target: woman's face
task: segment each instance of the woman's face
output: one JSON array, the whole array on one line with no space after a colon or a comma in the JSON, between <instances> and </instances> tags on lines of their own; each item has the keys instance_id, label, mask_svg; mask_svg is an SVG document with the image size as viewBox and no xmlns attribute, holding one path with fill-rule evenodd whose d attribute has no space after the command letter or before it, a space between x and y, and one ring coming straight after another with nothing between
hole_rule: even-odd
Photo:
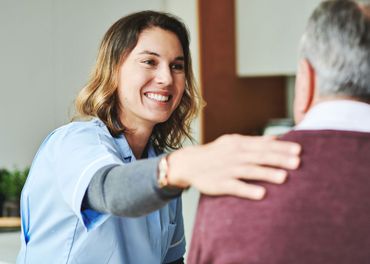
<instances>
[{"instance_id":1,"label":"woman's face","mask_svg":"<svg viewBox=\"0 0 370 264\"><path fill-rule=\"evenodd\" d=\"M128 128L135 129L143 126L152 128L155 125L166 121L177 107L181 100L184 91L185 83L184 56L180 41L174 33L162 29L158 27L154 27L144 30L139 36L137 44L125 59L120 68L119 77L118 93L120 104L120 119L124 126Z\"/></svg>"}]
</instances>

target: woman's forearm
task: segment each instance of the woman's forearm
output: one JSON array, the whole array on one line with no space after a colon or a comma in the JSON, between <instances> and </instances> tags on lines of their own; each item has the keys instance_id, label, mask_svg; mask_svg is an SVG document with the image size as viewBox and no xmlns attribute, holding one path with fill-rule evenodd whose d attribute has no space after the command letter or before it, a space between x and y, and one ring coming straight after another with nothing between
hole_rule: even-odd
<instances>
[{"instance_id":1,"label":"woman's forearm","mask_svg":"<svg viewBox=\"0 0 370 264\"><path fill-rule=\"evenodd\" d=\"M120 166L108 167L98 170L92 179L89 185L84 198L83 207L95 210L101 212L120 216L135 217L144 215L154 211L162 207L171 199L180 195L182 190L177 188L170 189L160 189L157 185L157 181L158 165L160 157L150 159L140 160Z\"/></svg>"}]
</instances>

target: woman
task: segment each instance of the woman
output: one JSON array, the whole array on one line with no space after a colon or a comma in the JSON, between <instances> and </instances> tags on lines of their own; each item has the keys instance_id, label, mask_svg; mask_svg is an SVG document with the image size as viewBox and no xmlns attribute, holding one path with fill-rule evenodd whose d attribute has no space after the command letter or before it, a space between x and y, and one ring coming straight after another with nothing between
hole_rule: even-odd
<instances>
[{"instance_id":1,"label":"woman","mask_svg":"<svg viewBox=\"0 0 370 264\"><path fill-rule=\"evenodd\" d=\"M193 186L202 192L215 195L229 194L252 199L262 199L265 190L261 187L241 180L258 180L281 183L285 180L286 174L285 170L268 168L260 165L268 165L290 168L297 168L299 145L262 138L254 138L237 135L224 136L207 145L189 147L174 151L169 155L161 155L165 150L178 149L184 137L190 137L190 122L197 113L200 99L194 84L189 47L189 38L185 26L177 19L167 14L150 11L144 11L127 16L117 21L106 33L101 44L96 65L88 85L79 93L76 103L79 121L75 121L56 130L47 137L35 157L29 177L22 193L21 205L22 221L22 248L16 261L20 263L182 263L185 246L180 194L184 189Z\"/></svg>"}]
</instances>

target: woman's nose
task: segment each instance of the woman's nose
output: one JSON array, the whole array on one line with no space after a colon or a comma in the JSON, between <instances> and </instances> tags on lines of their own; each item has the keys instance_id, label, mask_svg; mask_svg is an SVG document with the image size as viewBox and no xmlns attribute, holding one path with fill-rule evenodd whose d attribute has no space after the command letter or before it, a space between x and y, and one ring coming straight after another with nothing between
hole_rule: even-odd
<instances>
[{"instance_id":1,"label":"woman's nose","mask_svg":"<svg viewBox=\"0 0 370 264\"><path fill-rule=\"evenodd\" d=\"M171 69L168 67L164 66L159 68L158 69L156 73L156 79L157 83L161 84L165 86L168 86L172 84L173 80Z\"/></svg>"}]
</instances>

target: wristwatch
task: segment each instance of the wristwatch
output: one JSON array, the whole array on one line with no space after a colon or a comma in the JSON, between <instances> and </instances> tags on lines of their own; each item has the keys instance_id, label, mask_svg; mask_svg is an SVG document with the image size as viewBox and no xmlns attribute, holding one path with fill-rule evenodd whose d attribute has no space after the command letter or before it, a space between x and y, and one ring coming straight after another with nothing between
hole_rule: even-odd
<instances>
[{"instance_id":1,"label":"wristwatch","mask_svg":"<svg viewBox=\"0 0 370 264\"><path fill-rule=\"evenodd\" d=\"M168 174L168 156L170 155L164 155L160 160L158 167L158 176L157 181L159 188L162 188L169 187Z\"/></svg>"}]
</instances>

